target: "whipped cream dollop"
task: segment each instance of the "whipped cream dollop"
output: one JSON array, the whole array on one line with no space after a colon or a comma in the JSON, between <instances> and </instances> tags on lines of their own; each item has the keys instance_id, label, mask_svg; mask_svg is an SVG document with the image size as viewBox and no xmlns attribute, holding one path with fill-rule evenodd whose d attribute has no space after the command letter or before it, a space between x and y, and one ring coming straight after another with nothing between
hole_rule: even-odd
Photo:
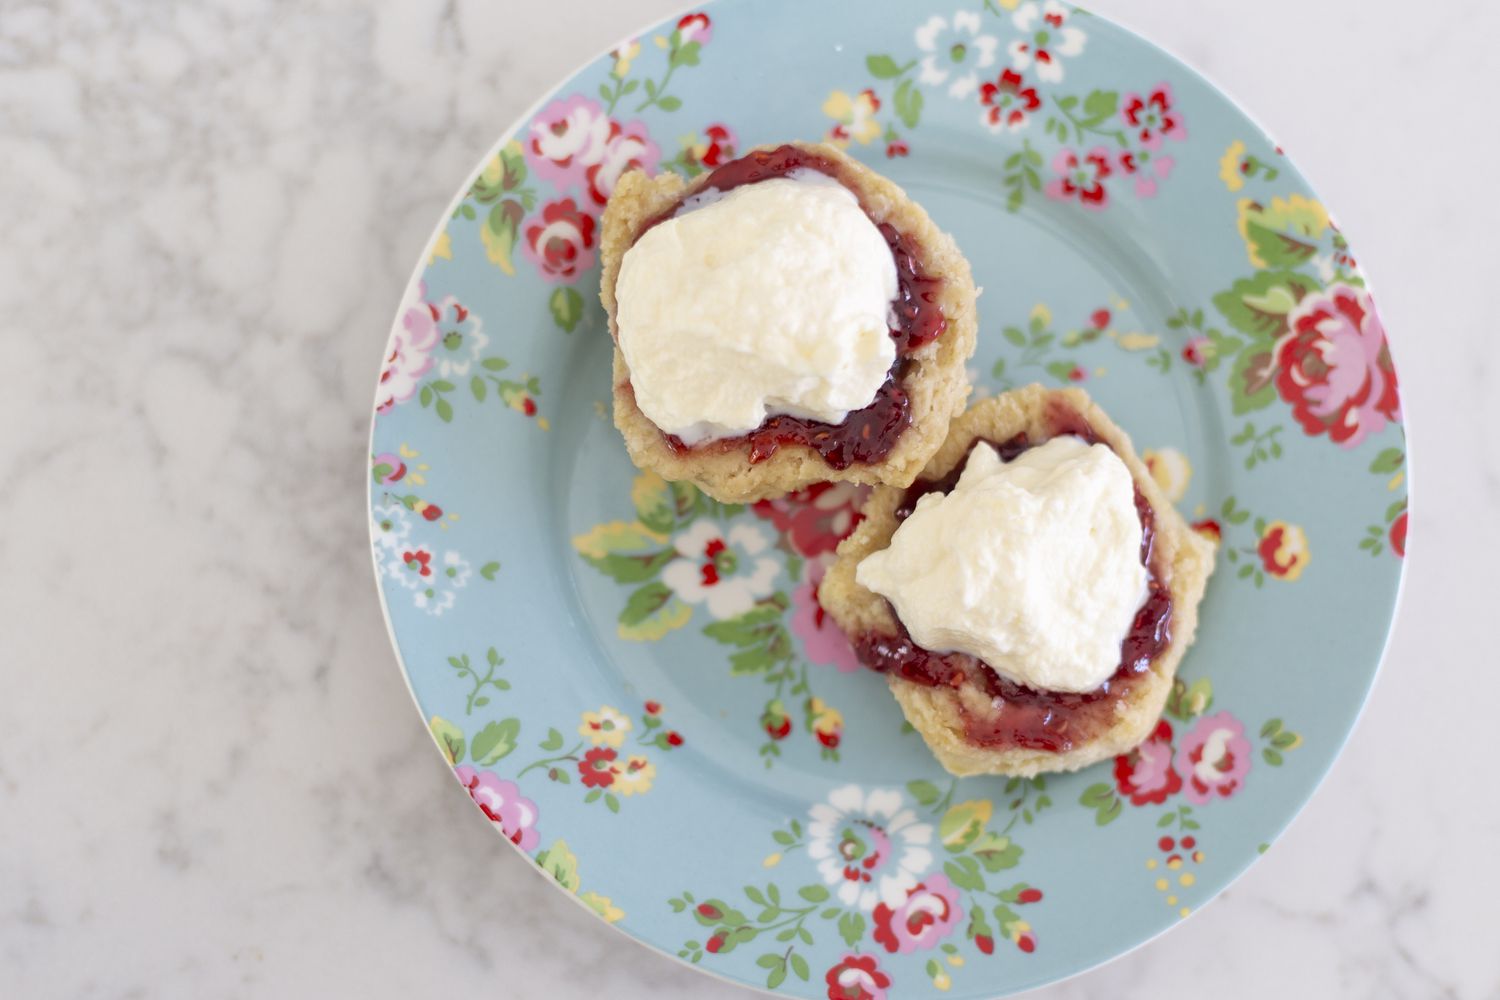
<instances>
[{"instance_id":1,"label":"whipped cream dollop","mask_svg":"<svg viewBox=\"0 0 1500 1000\"><path fill-rule=\"evenodd\" d=\"M895 360L895 344L889 333L892 301L897 293L896 265L887 243L848 188L818 171L804 170L793 175L695 195L676 214L651 228L624 254L616 284L618 344L627 362L638 408L662 430L690 444L752 432L770 415L782 413L834 424L871 403Z\"/></svg>"},{"instance_id":2,"label":"whipped cream dollop","mask_svg":"<svg viewBox=\"0 0 1500 1000\"><path fill-rule=\"evenodd\" d=\"M1089 445L1077 437L1058 437L1004 462L990 444L976 443L952 492L925 494L895 532L888 548L868 555L856 568L856 581L887 599L917 644L935 652L961 652L979 658L1009 680L1037 689L1068 692L1093 691L1113 674L1121 661L1121 644L1147 594L1147 572L1141 561L1142 527L1135 507L1133 478L1122 460L1104 444Z\"/></svg>"}]
</instances>

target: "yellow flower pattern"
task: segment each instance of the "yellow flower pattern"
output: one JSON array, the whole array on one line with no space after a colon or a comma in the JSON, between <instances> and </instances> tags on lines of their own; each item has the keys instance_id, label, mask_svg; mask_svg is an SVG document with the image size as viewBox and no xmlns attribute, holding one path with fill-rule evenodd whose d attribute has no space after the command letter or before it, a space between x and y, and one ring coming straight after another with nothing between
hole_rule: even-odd
<instances>
[{"instance_id":1,"label":"yellow flower pattern","mask_svg":"<svg viewBox=\"0 0 1500 1000\"><path fill-rule=\"evenodd\" d=\"M828 751L836 750L841 739L844 721L841 713L818 697L814 696L807 701L806 709L810 728L821 745Z\"/></svg>"},{"instance_id":2,"label":"yellow flower pattern","mask_svg":"<svg viewBox=\"0 0 1500 1000\"><path fill-rule=\"evenodd\" d=\"M822 112L839 123L830 130L829 141L842 148L847 146L851 140L862 145L868 145L882 134L882 127L875 117L881 103L872 90L867 89L853 96L841 90L833 91L823 105Z\"/></svg>"},{"instance_id":3,"label":"yellow flower pattern","mask_svg":"<svg viewBox=\"0 0 1500 1000\"><path fill-rule=\"evenodd\" d=\"M591 891L578 895L581 901L608 923L615 923L624 918L624 911L614 905L609 897Z\"/></svg>"},{"instance_id":4,"label":"yellow flower pattern","mask_svg":"<svg viewBox=\"0 0 1500 1000\"><path fill-rule=\"evenodd\" d=\"M617 78L624 78L630 71L633 60L641 53L641 47L639 41L632 38L610 53L615 60L612 74Z\"/></svg>"},{"instance_id":5,"label":"yellow flower pattern","mask_svg":"<svg viewBox=\"0 0 1500 1000\"><path fill-rule=\"evenodd\" d=\"M1289 582L1297 580L1305 569L1310 557L1308 538L1300 526L1277 520L1267 524L1259 542L1258 549L1266 573L1278 579Z\"/></svg>"},{"instance_id":6,"label":"yellow flower pattern","mask_svg":"<svg viewBox=\"0 0 1500 1000\"><path fill-rule=\"evenodd\" d=\"M1185 495L1191 480L1192 470L1191 464L1185 455L1175 448L1166 447L1158 449L1149 449L1143 452L1142 457L1153 479L1172 503L1179 503Z\"/></svg>"},{"instance_id":7,"label":"yellow flower pattern","mask_svg":"<svg viewBox=\"0 0 1500 1000\"><path fill-rule=\"evenodd\" d=\"M646 757L639 755L631 755L619 769L614 782L614 787L620 796L629 796L649 791L652 786L657 769Z\"/></svg>"},{"instance_id":8,"label":"yellow flower pattern","mask_svg":"<svg viewBox=\"0 0 1500 1000\"><path fill-rule=\"evenodd\" d=\"M604 746L619 748L633 727L630 719L614 708L607 706L602 706L597 712L584 712L577 732L589 741L594 747Z\"/></svg>"},{"instance_id":9,"label":"yellow flower pattern","mask_svg":"<svg viewBox=\"0 0 1500 1000\"><path fill-rule=\"evenodd\" d=\"M1235 140L1226 150L1219 163L1219 177L1229 192L1234 193L1239 191L1244 187L1245 181L1243 169L1243 159L1246 152L1246 145L1243 141Z\"/></svg>"},{"instance_id":10,"label":"yellow flower pattern","mask_svg":"<svg viewBox=\"0 0 1500 1000\"><path fill-rule=\"evenodd\" d=\"M1136 331L1121 333L1116 332L1111 328L1110 333L1112 337L1123 350L1134 351L1150 350L1156 348L1160 345L1161 339L1159 335Z\"/></svg>"}]
</instances>

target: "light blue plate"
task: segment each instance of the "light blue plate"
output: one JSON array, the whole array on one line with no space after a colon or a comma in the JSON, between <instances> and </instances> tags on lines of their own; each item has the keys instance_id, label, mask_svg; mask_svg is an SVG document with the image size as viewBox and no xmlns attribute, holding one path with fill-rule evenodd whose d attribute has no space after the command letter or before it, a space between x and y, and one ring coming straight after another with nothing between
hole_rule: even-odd
<instances>
[{"instance_id":1,"label":"light blue plate","mask_svg":"<svg viewBox=\"0 0 1500 1000\"><path fill-rule=\"evenodd\" d=\"M410 283L383 364L371 445L374 558L394 641L423 717L461 781L498 829L571 894L638 940L730 979L802 996L991 996L1043 984L1112 958L1177 923L1244 871L1306 801L1349 733L1376 672L1399 586L1406 529L1405 451L1392 363L1359 269L1324 208L1276 145L1216 89L1161 51L1102 19L1057 3L889 1L817 4L729 0L657 27L574 75L501 140L464 188ZM949 780L904 723L881 678L859 669L815 604L814 587L859 497L844 487L748 509L723 507L634 470L610 421L610 346L596 292L599 206L627 165L693 174L753 144L828 137L904 186L963 247L984 290L973 375L980 395L1031 381L1082 383L1143 448L1162 487L1204 531L1223 535L1197 638L1158 736L1131 757L1046 781ZM732 555L709 586L699 562L715 539Z\"/></svg>"}]
</instances>

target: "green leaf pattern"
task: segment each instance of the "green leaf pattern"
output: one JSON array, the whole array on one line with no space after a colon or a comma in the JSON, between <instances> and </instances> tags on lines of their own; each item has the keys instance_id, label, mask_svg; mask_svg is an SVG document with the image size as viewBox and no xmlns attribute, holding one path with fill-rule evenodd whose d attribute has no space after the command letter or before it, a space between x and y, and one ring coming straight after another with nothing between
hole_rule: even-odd
<instances>
[{"instance_id":1,"label":"green leaf pattern","mask_svg":"<svg viewBox=\"0 0 1500 1000\"><path fill-rule=\"evenodd\" d=\"M1023 848L992 826L992 805L986 798L953 802L959 782L950 780L944 788L924 779L908 783L904 795L895 789L867 790L851 785L830 794L829 805L812 809L813 826L806 828L796 819L771 834L776 849L763 864L775 869L797 852L806 853L815 828L819 837L843 837L839 852L855 860L866 847L864 837L891 838L880 824L898 813L908 825L913 811L920 826L902 828L913 843L941 842L943 858L932 859L933 871L915 873L928 888L911 888L909 896L931 892L934 905L959 902L966 916L921 946L939 946L953 970L962 967L965 947L978 956L992 954L997 935L1025 954L1037 947L1032 925L1016 911L1040 903L1044 893L1030 884L995 877L1022 864ZM687 889L667 900L670 910L689 919L692 933L676 953L693 964L751 945L761 949L754 964L763 970L770 990L792 975L805 980L811 970L802 949L829 935L844 949L882 954L898 947L892 934L906 932L898 896L880 896L872 904L846 880L842 867L820 869L812 881L773 881L742 886L736 893L699 895ZM829 833L829 810L854 810ZM825 840L805 860L810 869L826 848ZM868 819L853 821L863 808L874 810ZM1043 792L1046 781L1036 778L1031 791ZM889 850L898 851L900 841L891 841Z\"/></svg>"}]
</instances>

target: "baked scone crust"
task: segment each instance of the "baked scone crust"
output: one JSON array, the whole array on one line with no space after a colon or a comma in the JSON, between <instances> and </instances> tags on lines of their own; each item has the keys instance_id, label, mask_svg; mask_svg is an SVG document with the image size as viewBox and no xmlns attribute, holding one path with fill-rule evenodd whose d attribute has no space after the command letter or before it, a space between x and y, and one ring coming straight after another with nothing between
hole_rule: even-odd
<instances>
[{"instance_id":1,"label":"baked scone crust","mask_svg":"<svg viewBox=\"0 0 1500 1000\"><path fill-rule=\"evenodd\" d=\"M613 366L614 419L634 463L671 481L688 481L721 502L744 502L778 496L824 480L908 486L947 437L950 420L962 412L971 387L965 367L975 348L977 335L976 292L969 264L956 245L902 189L829 144L787 143L839 164L841 180L858 195L875 223L887 222L917 241L925 273L943 279L938 304L948 323L942 335L908 355L913 363L902 381L910 396L911 422L882 462L869 464L854 463L842 471L831 467L811 447L783 444L770 457L752 466L748 460L748 443L727 450L697 449L678 455L667 445L659 428L636 407L627 365L618 345L614 293L621 260L646 223L707 183L707 172L689 183L670 171L652 178L637 169L622 176L603 213L600 249L602 268L600 295L615 344Z\"/></svg>"},{"instance_id":2,"label":"baked scone crust","mask_svg":"<svg viewBox=\"0 0 1500 1000\"><path fill-rule=\"evenodd\" d=\"M1192 529L1162 492L1122 430L1082 391L1032 385L979 402L953 421L947 439L922 472L922 479L940 479L963 461L977 438L1003 442L1023 432L1038 442L1054 435L1047 413L1058 402L1077 413L1124 462L1155 513L1154 564L1173 599L1172 639L1144 677L1116 707L1116 720L1095 737L1062 753L1020 748L997 750L978 746L965 739L959 693L950 688L932 688L888 674L888 682L908 721L918 730L939 762L953 775L996 774L1018 776L1076 770L1131 750L1150 734L1161 714L1178 666L1196 633L1198 607L1214 563L1215 545ZM866 500L863 522L837 549L837 559L819 586L819 602L848 636L896 631L898 623L886 600L855 582L855 568L864 557L887 546L898 524L894 513L904 494L900 488L875 489Z\"/></svg>"}]
</instances>

